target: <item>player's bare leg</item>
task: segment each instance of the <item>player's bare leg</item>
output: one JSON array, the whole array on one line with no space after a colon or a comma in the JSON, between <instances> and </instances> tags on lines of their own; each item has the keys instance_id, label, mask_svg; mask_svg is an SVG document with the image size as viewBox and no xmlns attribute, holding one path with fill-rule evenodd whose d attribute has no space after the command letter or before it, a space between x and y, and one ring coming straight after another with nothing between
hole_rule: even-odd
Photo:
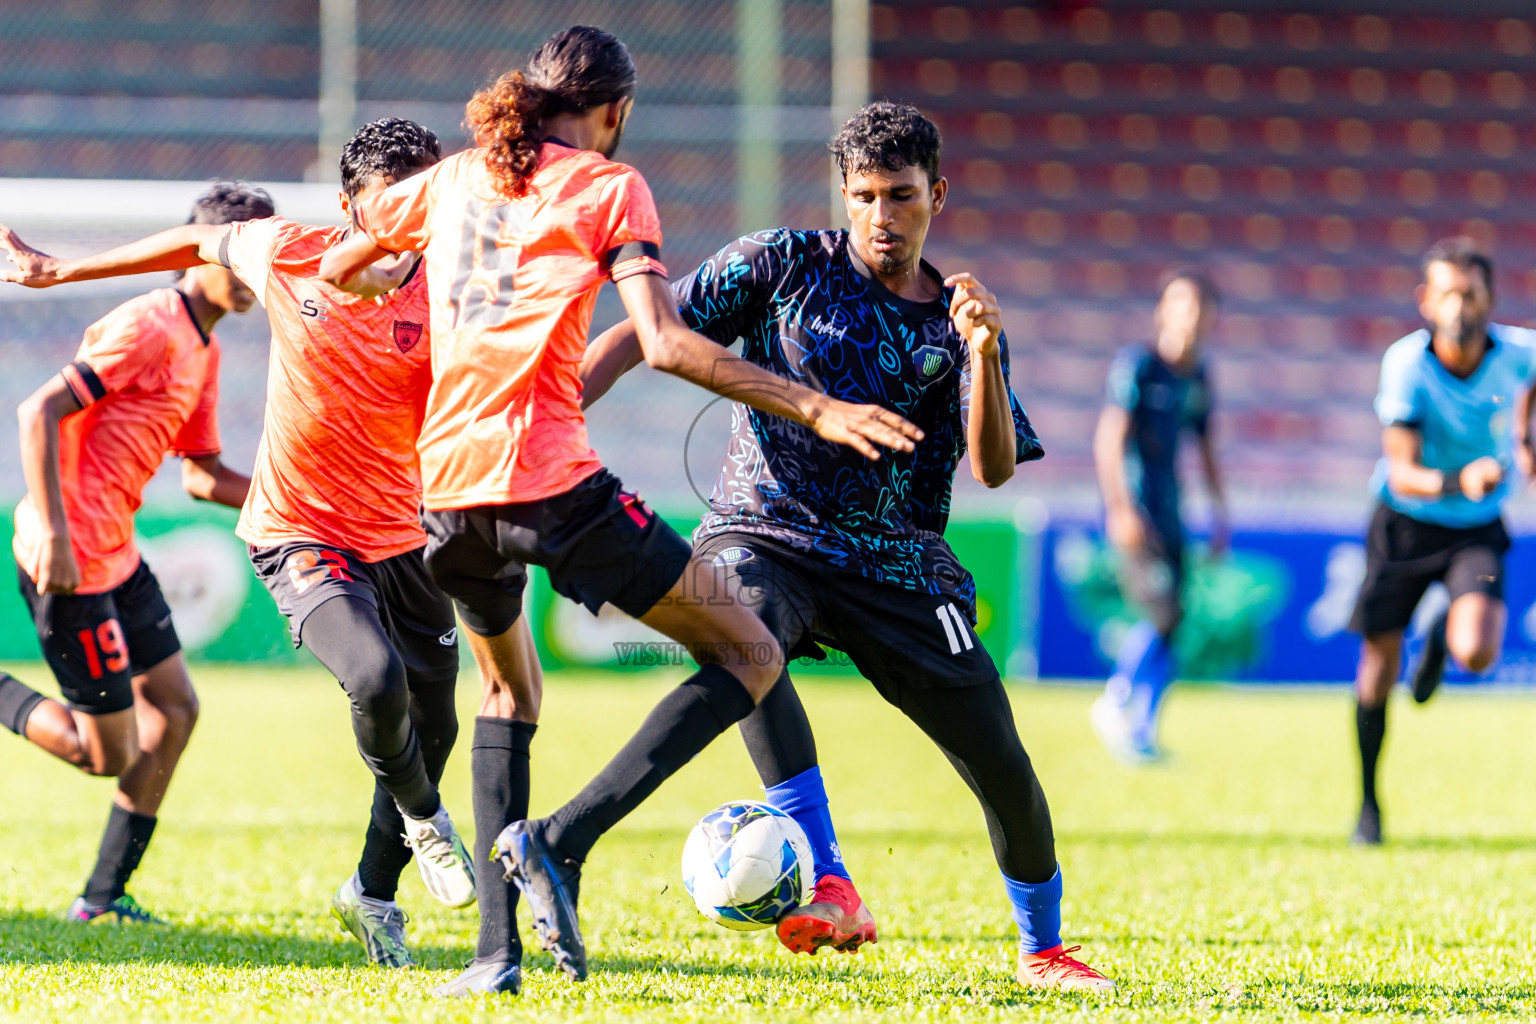
<instances>
[{"instance_id":1,"label":"player's bare leg","mask_svg":"<svg viewBox=\"0 0 1536 1024\"><path fill-rule=\"evenodd\" d=\"M140 753L134 709L100 715L90 715L75 711L52 699L44 698L30 711L23 726L25 738L43 750L91 775L109 777L119 776L133 765Z\"/></svg>"},{"instance_id":2,"label":"player's bare leg","mask_svg":"<svg viewBox=\"0 0 1536 1024\"><path fill-rule=\"evenodd\" d=\"M492 860L493 839L508 822L527 818L529 797L529 754L542 700L542 674L526 616L520 616L509 629L489 637L467 629L463 631L478 668L483 688L472 743L473 808L475 819L474 860L482 867ZM516 924L517 889L500 870L484 869L475 873L480 925L476 956L459 976L435 990L438 995L462 996L520 990L522 947Z\"/></svg>"},{"instance_id":3,"label":"player's bare leg","mask_svg":"<svg viewBox=\"0 0 1536 1024\"><path fill-rule=\"evenodd\" d=\"M1367 846L1381 843L1381 813L1376 790L1377 765L1385 734L1388 697L1397 680L1401 663L1402 631L1368 634L1363 638L1356 679L1356 724L1361 763L1362 803L1352 841Z\"/></svg>"}]
</instances>

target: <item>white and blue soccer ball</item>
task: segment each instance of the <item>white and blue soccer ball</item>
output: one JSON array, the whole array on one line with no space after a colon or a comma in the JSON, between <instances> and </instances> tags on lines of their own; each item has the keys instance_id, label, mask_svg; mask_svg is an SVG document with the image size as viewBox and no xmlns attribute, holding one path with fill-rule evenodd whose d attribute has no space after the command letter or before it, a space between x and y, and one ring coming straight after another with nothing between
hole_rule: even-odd
<instances>
[{"instance_id":1,"label":"white and blue soccer ball","mask_svg":"<svg viewBox=\"0 0 1536 1024\"><path fill-rule=\"evenodd\" d=\"M711 811L691 830L682 852L683 883L702 915L727 928L742 931L768 927L799 904L814 888L813 861L809 842L800 826L788 814L764 802L732 801Z\"/></svg>"}]
</instances>

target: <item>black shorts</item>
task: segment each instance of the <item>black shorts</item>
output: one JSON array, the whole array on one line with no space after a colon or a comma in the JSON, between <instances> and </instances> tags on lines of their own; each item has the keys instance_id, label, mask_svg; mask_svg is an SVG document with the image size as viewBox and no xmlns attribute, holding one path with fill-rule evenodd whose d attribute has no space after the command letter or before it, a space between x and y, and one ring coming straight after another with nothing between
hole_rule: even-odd
<instances>
[{"instance_id":1,"label":"black shorts","mask_svg":"<svg viewBox=\"0 0 1536 1024\"><path fill-rule=\"evenodd\" d=\"M421 548L374 562L366 562L350 551L304 540L265 548L249 548L249 555L258 576L272 594L280 611L288 618L295 647L302 644L304 623L314 610L333 597L348 595L367 601L377 609L381 623L411 676L455 678L458 670L456 624L451 603L433 583L425 567Z\"/></svg>"},{"instance_id":2,"label":"black shorts","mask_svg":"<svg viewBox=\"0 0 1536 1024\"><path fill-rule=\"evenodd\" d=\"M1126 600L1149 618L1160 632L1171 632L1182 619L1182 593L1185 575L1182 535L1149 527L1146 531L1144 544L1139 551L1122 554L1119 565L1119 584Z\"/></svg>"},{"instance_id":3,"label":"black shorts","mask_svg":"<svg viewBox=\"0 0 1536 1024\"><path fill-rule=\"evenodd\" d=\"M635 495L622 490L620 481L604 468L566 492L538 501L421 513L429 541L424 553L427 567L436 583L452 598L466 627L480 635L497 636L509 629L520 616L528 563L545 568L555 591L595 613L607 602L636 619L654 607L680 578L691 555L690 545Z\"/></svg>"},{"instance_id":4,"label":"black shorts","mask_svg":"<svg viewBox=\"0 0 1536 1024\"><path fill-rule=\"evenodd\" d=\"M730 596L753 610L783 646L785 658L825 658L819 644L842 651L888 701L900 707L902 690L965 687L999 680L998 670L976 634L974 606L957 585L969 575L934 574L937 595L873 580L853 571L837 568L807 551L756 533L727 531L704 538L695 553L724 572Z\"/></svg>"},{"instance_id":5,"label":"black shorts","mask_svg":"<svg viewBox=\"0 0 1536 1024\"><path fill-rule=\"evenodd\" d=\"M1365 635L1402 631L1411 623L1414 611L1427 588L1436 581L1443 581L1452 600L1469 593L1480 593L1503 600L1503 556L1511 543L1501 519L1474 528L1453 528L1421 521L1379 504L1373 515L1367 535L1367 572L1349 628Z\"/></svg>"},{"instance_id":6,"label":"black shorts","mask_svg":"<svg viewBox=\"0 0 1536 1024\"><path fill-rule=\"evenodd\" d=\"M100 594L40 594L27 572L18 568L18 586L30 610L45 657L70 708L86 714L98 715L124 711L134 706L132 677L146 672L181 650L170 610L155 576L142 560L131 575L114 589Z\"/></svg>"}]
</instances>

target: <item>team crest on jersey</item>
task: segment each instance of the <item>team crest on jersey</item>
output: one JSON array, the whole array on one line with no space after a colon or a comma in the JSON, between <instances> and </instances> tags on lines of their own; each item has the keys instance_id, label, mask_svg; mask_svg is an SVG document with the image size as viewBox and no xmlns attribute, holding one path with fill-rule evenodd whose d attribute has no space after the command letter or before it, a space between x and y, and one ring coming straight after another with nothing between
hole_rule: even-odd
<instances>
[{"instance_id":1,"label":"team crest on jersey","mask_svg":"<svg viewBox=\"0 0 1536 1024\"><path fill-rule=\"evenodd\" d=\"M754 553L748 549L741 547L731 547L720 552L713 558L713 564L718 567L727 567L740 564L755 558Z\"/></svg>"},{"instance_id":2,"label":"team crest on jersey","mask_svg":"<svg viewBox=\"0 0 1536 1024\"><path fill-rule=\"evenodd\" d=\"M403 353L409 352L420 340L423 330L423 325L404 321L395 321L393 331L394 340L399 350Z\"/></svg>"},{"instance_id":3,"label":"team crest on jersey","mask_svg":"<svg viewBox=\"0 0 1536 1024\"><path fill-rule=\"evenodd\" d=\"M912 356L914 367L924 385L928 384L943 378L954 365L954 355L945 348L932 345L924 345L913 351Z\"/></svg>"}]
</instances>

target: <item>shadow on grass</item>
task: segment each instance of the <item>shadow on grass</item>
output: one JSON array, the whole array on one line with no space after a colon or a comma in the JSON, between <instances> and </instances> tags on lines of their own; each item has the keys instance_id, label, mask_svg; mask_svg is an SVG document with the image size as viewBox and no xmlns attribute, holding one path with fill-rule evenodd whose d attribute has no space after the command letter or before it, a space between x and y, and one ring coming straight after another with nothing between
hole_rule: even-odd
<instances>
[{"instance_id":1,"label":"shadow on grass","mask_svg":"<svg viewBox=\"0 0 1536 1024\"><path fill-rule=\"evenodd\" d=\"M1297 847L1320 850L1359 849L1363 857L1381 850L1498 853L1536 851L1536 836L1514 835L1485 837L1471 836L1411 836L1399 839L1391 838L1380 848L1356 847L1349 841L1347 831L1342 829L1338 834L1313 834L1225 832L1208 831L1200 832L1106 831L1065 830L1057 834L1058 840L1070 843L1145 846L1202 846L1262 848Z\"/></svg>"},{"instance_id":2,"label":"shadow on grass","mask_svg":"<svg viewBox=\"0 0 1536 1024\"><path fill-rule=\"evenodd\" d=\"M0 949L0 964L56 965L65 962L112 964L175 964L232 967L268 967L273 966L327 968L371 966L360 943L338 929L334 940L319 940L297 936L168 924L147 926L83 925L64 921L55 916L16 910L0 910L0 933L5 937ZM468 943L464 947L411 946L422 966L432 969L459 968L473 953Z\"/></svg>"},{"instance_id":3,"label":"shadow on grass","mask_svg":"<svg viewBox=\"0 0 1536 1024\"><path fill-rule=\"evenodd\" d=\"M240 967L349 968L372 968L359 942L338 930L335 939L321 940L296 936L167 924L159 926L80 925L35 912L0 910L0 965L125 964ZM788 967L740 965L659 957L597 955L588 959L594 973L642 974L653 973L686 977L760 979L766 983L783 980L793 973ZM471 941L459 947L411 945L411 949L423 969L457 971L474 955ZM555 970L552 956L529 949L524 958L526 968Z\"/></svg>"}]
</instances>

